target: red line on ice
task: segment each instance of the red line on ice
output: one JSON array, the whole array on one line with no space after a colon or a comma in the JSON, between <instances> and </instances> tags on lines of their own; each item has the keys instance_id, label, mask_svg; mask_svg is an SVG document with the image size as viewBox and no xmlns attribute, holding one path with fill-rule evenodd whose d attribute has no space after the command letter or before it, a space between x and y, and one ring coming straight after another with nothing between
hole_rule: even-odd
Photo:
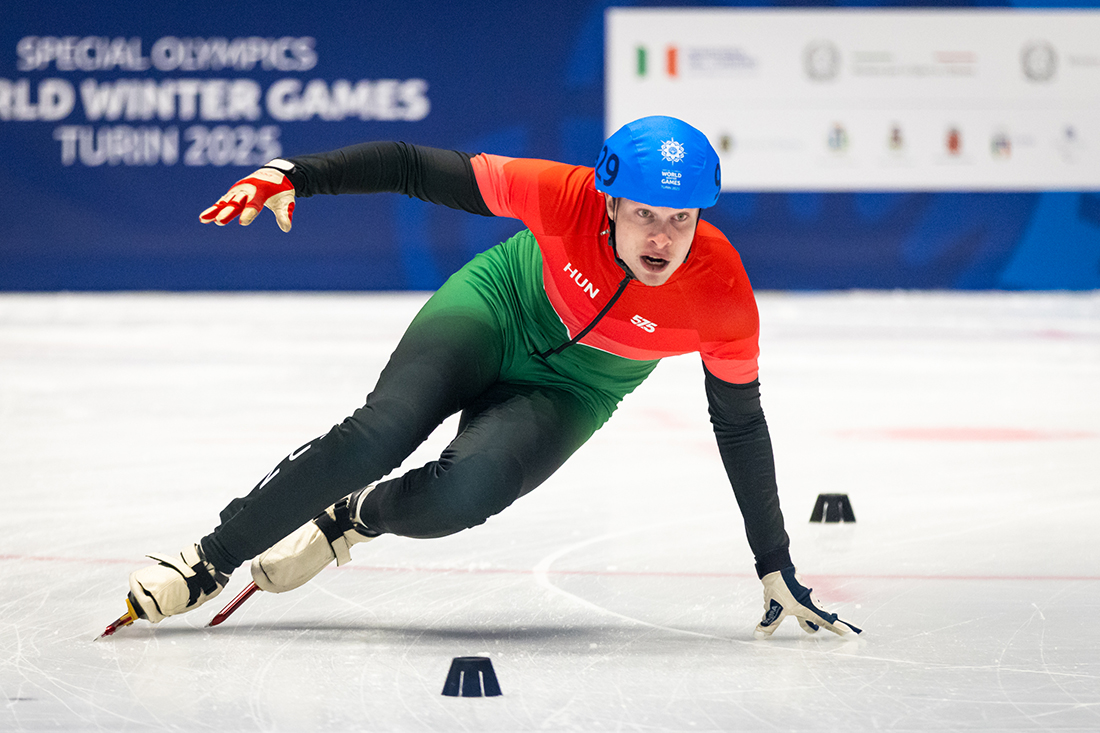
<instances>
[{"instance_id":1,"label":"red line on ice","mask_svg":"<svg viewBox=\"0 0 1100 733\"><path fill-rule=\"evenodd\" d=\"M1097 434L1089 431L1071 430L1048 430L998 427L899 427L895 428L858 429L836 431L838 435L849 438L928 441L980 441L997 442L1065 440L1096 438Z\"/></svg>"},{"instance_id":2,"label":"red line on ice","mask_svg":"<svg viewBox=\"0 0 1100 733\"><path fill-rule=\"evenodd\" d=\"M806 573L805 578L837 581L854 580L972 581L1049 582L1100 582L1100 576L983 575L877 574L848 574ZM740 579L755 578L755 574L747 573L678 571L641 571L621 570L551 569L548 574L582 576ZM483 568L349 565L342 567L340 571L375 572L399 572L488 575L498 574L515 575L526 575L532 573L531 569L509 568ZM7 554L0 554L0 561L66 563L79 563L99 565L142 565L144 560L134 559L71 557Z\"/></svg>"}]
</instances>

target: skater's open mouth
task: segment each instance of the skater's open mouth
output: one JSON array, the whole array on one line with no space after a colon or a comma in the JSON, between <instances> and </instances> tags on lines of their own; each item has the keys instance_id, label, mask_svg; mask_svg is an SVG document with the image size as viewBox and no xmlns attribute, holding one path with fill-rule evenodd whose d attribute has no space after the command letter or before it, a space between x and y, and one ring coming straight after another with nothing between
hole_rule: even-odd
<instances>
[{"instance_id":1,"label":"skater's open mouth","mask_svg":"<svg viewBox=\"0 0 1100 733\"><path fill-rule=\"evenodd\" d=\"M646 256L642 255L640 259L645 267L649 270L654 271L659 271L664 269L670 262L666 259L650 256Z\"/></svg>"}]
</instances>

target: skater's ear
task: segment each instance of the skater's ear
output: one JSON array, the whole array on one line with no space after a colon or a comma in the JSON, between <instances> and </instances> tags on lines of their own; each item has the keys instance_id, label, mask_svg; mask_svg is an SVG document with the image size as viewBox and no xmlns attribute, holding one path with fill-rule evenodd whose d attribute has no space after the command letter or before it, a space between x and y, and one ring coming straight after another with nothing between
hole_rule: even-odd
<instances>
[{"instance_id":1,"label":"skater's ear","mask_svg":"<svg viewBox=\"0 0 1100 733\"><path fill-rule=\"evenodd\" d=\"M608 195L604 193L606 210L609 221L614 221L618 206L619 199Z\"/></svg>"}]
</instances>

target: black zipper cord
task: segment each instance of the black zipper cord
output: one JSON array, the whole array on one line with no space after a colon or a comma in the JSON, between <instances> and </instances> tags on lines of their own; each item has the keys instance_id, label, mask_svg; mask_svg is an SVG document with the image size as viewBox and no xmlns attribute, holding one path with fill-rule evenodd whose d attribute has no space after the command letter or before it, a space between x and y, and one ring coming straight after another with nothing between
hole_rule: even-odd
<instances>
[{"instance_id":1,"label":"black zipper cord","mask_svg":"<svg viewBox=\"0 0 1100 733\"><path fill-rule=\"evenodd\" d=\"M628 272L620 283L617 290L612 297L590 323L573 338L554 349L549 349L545 351L536 353L536 356L543 358L560 353L567 348L575 344L592 330L618 300L631 280L635 278Z\"/></svg>"}]
</instances>

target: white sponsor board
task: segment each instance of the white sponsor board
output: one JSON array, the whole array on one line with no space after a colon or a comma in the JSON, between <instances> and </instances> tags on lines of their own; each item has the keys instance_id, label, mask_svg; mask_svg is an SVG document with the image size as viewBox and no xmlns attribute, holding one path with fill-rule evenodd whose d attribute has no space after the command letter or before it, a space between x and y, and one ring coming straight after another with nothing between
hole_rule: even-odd
<instances>
[{"instance_id":1,"label":"white sponsor board","mask_svg":"<svg viewBox=\"0 0 1100 733\"><path fill-rule=\"evenodd\" d=\"M642 9L611 8L607 14L606 107L608 133L636 117L663 113L683 118L707 134L723 159L723 190L1092 190L1100 186L1100 10L844 10Z\"/></svg>"}]
</instances>

